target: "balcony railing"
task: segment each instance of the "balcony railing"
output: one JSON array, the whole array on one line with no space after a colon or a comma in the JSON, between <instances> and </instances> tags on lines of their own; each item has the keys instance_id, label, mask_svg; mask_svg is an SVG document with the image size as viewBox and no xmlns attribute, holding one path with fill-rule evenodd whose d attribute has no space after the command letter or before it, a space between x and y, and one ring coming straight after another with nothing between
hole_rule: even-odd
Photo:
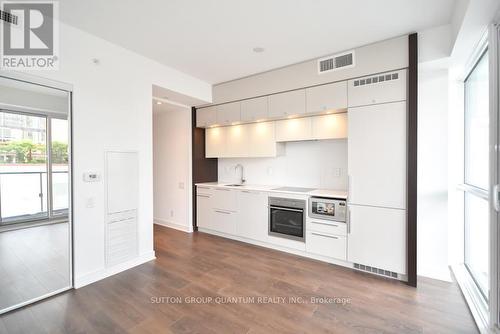
<instances>
[{"instance_id":1,"label":"balcony railing","mask_svg":"<svg viewBox=\"0 0 500 334\"><path fill-rule=\"evenodd\" d=\"M18 223L37 220L61 218L67 216L69 199L68 175L68 171L52 171L52 196L51 201L48 200L49 192L47 182L47 172L41 171L24 171L16 172L0 172L0 224L5 224Z\"/></svg>"}]
</instances>

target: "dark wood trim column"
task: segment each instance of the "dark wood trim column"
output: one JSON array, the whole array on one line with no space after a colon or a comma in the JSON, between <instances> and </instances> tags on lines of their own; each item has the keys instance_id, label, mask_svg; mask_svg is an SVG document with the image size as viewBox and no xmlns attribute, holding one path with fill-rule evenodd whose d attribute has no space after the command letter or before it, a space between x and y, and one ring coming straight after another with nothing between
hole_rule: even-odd
<instances>
[{"instance_id":1,"label":"dark wood trim column","mask_svg":"<svg viewBox=\"0 0 500 334\"><path fill-rule=\"evenodd\" d=\"M195 183L206 182L216 182L218 179L218 158L205 158L205 129L196 127L196 108L192 107L192 151L192 178L193 182L192 186L193 204L193 227L196 232L197 228L196 215L197 210L196 191Z\"/></svg>"},{"instance_id":2,"label":"dark wood trim column","mask_svg":"<svg viewBox=\"0 0 500 334\"><path fill-rule=\"evenodd\" d=\"M418 48L417 33L409 34L408 43L409 64L408 75L408 113L407 117L408 129L408 134L407 143L408 147L407 154L408 154L407 161L407 263L408 285L415 287L417 286L417 138L418 104Z\"/></svg>"}]
</instances>

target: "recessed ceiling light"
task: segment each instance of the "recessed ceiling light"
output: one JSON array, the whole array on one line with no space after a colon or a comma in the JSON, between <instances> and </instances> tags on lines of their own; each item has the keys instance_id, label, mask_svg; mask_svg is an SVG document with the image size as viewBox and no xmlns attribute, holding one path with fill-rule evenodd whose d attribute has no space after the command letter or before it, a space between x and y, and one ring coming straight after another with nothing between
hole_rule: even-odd
<instances>
[{"instance_id":1,"label":"recessed ceiling light","mask_svg":"<svg viewBox=\"0 0 500 334\"><path fill-rule=\"evenodd\" d=\"M161 105L163 103L160 101L156 101L157 106L158 105Z\"/></svg>"},{"instance_id":2,"label":"recessed ceiling light","mask_svg":"<svg viewBox=\"0 0 500 334\"><path fill-rule=\"evenodd\" d=\"M254 47L253 50L255 53L260 53L264 52L265 49L262 47Z\"/></svg>"}]
</instances>

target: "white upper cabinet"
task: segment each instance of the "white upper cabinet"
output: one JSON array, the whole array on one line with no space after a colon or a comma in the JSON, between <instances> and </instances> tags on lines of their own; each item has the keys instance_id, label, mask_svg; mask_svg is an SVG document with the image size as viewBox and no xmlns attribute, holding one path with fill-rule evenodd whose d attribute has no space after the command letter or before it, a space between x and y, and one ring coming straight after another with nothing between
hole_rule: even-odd
<instances>
[{"instance_id":1,"label":"white upper cabinet","mask_svg":"<svg viewBox=\"0 0 500 334\"><path fill-rule=\"evenodd\" d=\"M285 118L289 116L301 115L306 112L306 99L305 90L304 89L300 90L291 91L272 95L269 96L269 118Z\"/></svg>"},{"instance_id":2,"label":"white upper cabinet","mask_svg":"<svg viewBox=\"0 0 500 334\"><path fill-rule=\"evenodd\" d=\"M313 87L306 89L306 113L317 113L331 110L332 111L339 110L347 108L347 81L343 81L330 84Z\"/></svg>"},{"instance_id":3,"label":"white upper cabinet","mask_svg":"<svg viewBox=\"0 0 500 334\"><path fill-rule=\"evenodd\" d=\"M406 210L349 205L349 222L350 226L349 230L347 247L348 261L351 262L374 267L402 274L406 274Z\"/></svg>"},{"instance_id":4,"label":"white upper cabinet","mask_svg":"<svg viewBox=\"0 0 500 334\"><path fill-rule=\"evenodd\" d=\"M241 122L253 122L266 119L269 117L268 108L268 96L263 97L255 98L247 100L241 101Z\"/></svg>"},{"instance_id":5,"label":"white upper cabinet","mask_svg":"<svg viewBox=\"0 0 500 334\"><path fill-rule=\"evenodd\" d=\"M215 105L210 107L202 108L196 110L196 126L201 128L210 126L216 124L217 121L216 116L216 109Z\"/></svg>"},{"instance_id":6,"label":"white upper cabinet","mask_svg":"<svg viewBox=\"0 0 500 334\"><path fill-rule=\"evenodd\" d=\"M216 106L216 117L217 125L230 125L241 121L240 109L241 103L239 102L233 102Z\"/></svg>"},{"instance_id":7,"label":"white upper cabinet","mask_svg":"<svg viewBox=\"0 0 500 334\"><path fill-rule=\"evenodd\" d=\"M243 124L234 126L210 128L206 129L205 137L206 145L206 158L221 157L274 157L281 154L284 150L283 144L277 143L275 137L275 126L274 122L258 122L260 123Z\"/></svg>"},{"instance_id":8,"label":"white upper cabinet","mask_svg":"<svg viewBox=\"0 0 500 334\"><path fill-rule=\"evenodd\" d=\"M406 70L402 70L373 75L347 81L348 83L348 106L350 107L368 105L406 100L406 74Z\"/></svg>"},{"instance_id":9,"label":"white upper cabinet","mask_svg":"<svg viewBox=\"0 0 500 334\"><path fill-rule=\"evenodd\" d=\"M399 102L353 108L348 109L348 148L349 202L353 204L406 209L406 148L407 144L406 123L406 102Z\"/></svg>"},{"instance_id":10,"label":"white upper cabinet","mask_svg":"<svg viewBox=\"0 0 500 334\"><path fill-rule=\"evenodd\" d=\"M339 114L332 114L317 116L312 117L312 139L338 139L347 138L347 113L343 113Z\"/></svg>"},{"instance_id":11,"label":"white upper cabinet","mask_svg":"<svg viewBox=\"0 0 500 334\"><path fill-rule=\"evenodd\" d=\"M279 155L283 153L284 148L282 144L276 142L275 131L275 122L260 122L259 123L249 124L248 127L249 140L248 155L250 157L274 157Z\"/></svg>"},{"instance_id":12,"label":"white upper cabinet","mask_svg":"<svg viewBox=\"0 0 500 334\"><path fill-rule=\"evenodd\" d=\"M276 141L279 142L293 141L310 140L312 139L312 117L305 117L303 118L298 118L276 121Z\"/></svg>"},{"instance_id":13,"label":"white upper cabinet","mask_svg":"<svg viewBox=\"0 0 500 334\"><path fill-rule=\"evenodd\" d=\"M226 140L227 144L226 151L226 156L231 157L247 157L250 145L250 140L249 129L252 124L246 124L242 125L238 125L227 127L225 128Z\"/></svg>"},{"instance_id":14,"label":"white upper cabinet","mask_svg":"<svg viewBox=\"0 0 500 334\"><path fill-rule=\"evenodd\" d=\"M208 158L224 157L228 155L227 154L226 127L218 127L214 128L207 128L205 131L205 156Z\"/></svg>"}]
</instances>

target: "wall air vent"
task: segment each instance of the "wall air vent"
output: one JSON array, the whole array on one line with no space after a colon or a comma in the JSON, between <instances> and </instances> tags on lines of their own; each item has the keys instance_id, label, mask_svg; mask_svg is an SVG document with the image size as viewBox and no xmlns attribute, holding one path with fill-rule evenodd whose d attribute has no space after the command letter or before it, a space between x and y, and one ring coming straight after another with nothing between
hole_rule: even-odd
<instances>
[{"instance_id":1,"label":"wall air vent","mask_svg":"<svg viewBox=\"0 0 500 334\"><path fill-rule=\"evenodd\" d=\"M342 69L353 67L355 66L354 51L350 51L348 52L323 58L318 60L318 73L321 74L326 73L337 70Z\"/></svg>"},{"instance_id":2,"label":"wall air vent","mask_svg":"<svg viewBox=\"0 0 500 334\"><path fill-rule=\"evenodd\" d=\"M354 268L359 270L362 271L368 272L379 275L383 276L397 279L399 275L395 272L393 272L375 267L362 265L363 264L354 263Z\"/></svg>"},{"instance_id":3,"label":"wall air vent","mask_svg":"<svg viewBox=\"0 0 500 334\"><path fill-rule=\"evenodd\" d=\"M358 79L354 81L354 87L361 86L375 84L385 82L385 81L398 80L400 75L396 72L394 73L383 74L371 77L364 78L362 79Z\"/></svg>"},{"instance_id":4,"label":"wall air vent","mask_svg":"<svg viewBox=\"0 0 500 334\"><path fill-rule=\"evenodd\" d=\"M0 20L2 21L16 25L18 24L18 18L17 16L2 10L0 10Z\"/></svg>"}]
</instances>

